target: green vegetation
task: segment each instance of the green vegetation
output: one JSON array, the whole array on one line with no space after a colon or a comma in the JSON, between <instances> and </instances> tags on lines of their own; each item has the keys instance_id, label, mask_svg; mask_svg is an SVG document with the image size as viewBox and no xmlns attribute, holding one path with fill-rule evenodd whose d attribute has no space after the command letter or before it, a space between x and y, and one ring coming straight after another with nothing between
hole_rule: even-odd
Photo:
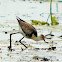
<instances>
[{"instance_id":1,"label":"green vegetation","mask_svg":"<svg viewBox=\"0 0 62 62\"><path fill-rule=\"evenodd\" d=\"M49 25L49 23L45 22L43 22L35 20L31 20L33 26L34 25L45 25L45 24Z\"/></svg>"},{"instance_id":2,"label":"green vegetation","mask_svg":"<svg viewBox=\"0 0 62 62\"><path fill-rule=\"evenodd\" d=\"M52 25L58 25L59 23L59 22L55 16L53 17L52 18Z\"/></svg>"},{"instance_id":3,"label":"green vegetation","mask_svg":"<svg viewBox=\"0 0 62 62\"><path fill-rule=\"evenodd\" d=\"M35 20L31 20L33 26L34 25L45 25L45 24L49 26L49 23L45 22L41 21L43 22ZM54 25L58 25L59 23L59 22L55 16L50 19L52 19L52 23L50 24Z\"/></svg>"},{"instance_id":4,"label":"green vegetation","mask_svg":"<svg viewBox=\"0 0 62 62\"><path fill-rule=\"evenodd\" d=\"M52 0L50 0L50 11L51 21L51 25L53 25L52 22L53 24L52 17Z\"/></svg>"},{"instance_id":5,"label":"green vegetation","mask_svg":"<svg viewBox=\"0 0 62 62\"><path fill-rule=\"evenodd\" d=\"M56 17L52 17L52 0L50 0L50 11L51 21L51 25L58 25L59 23ZM57 11L58 11L58 10L57 9Z\"/></svg>"}]
</instances>

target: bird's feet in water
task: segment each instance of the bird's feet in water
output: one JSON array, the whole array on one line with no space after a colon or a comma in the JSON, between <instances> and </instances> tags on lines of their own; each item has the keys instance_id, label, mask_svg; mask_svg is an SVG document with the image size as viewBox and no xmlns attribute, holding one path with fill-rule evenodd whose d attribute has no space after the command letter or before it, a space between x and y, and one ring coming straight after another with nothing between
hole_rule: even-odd
<instances>
[{"instance_id":1,"label":"bird's feet in water","mask_svg":"<svg viewBox=\"0 0 62 62\"><path fill-rule=\"evenodd\" d=\"M44 43L48 43L50 42L46 42Z\"/></svg>"},{"instance_id":2,"label":"bird's feet in water","mask_svg":"<svg viewBox=\"0 0 62 62\"><path fill-rule=\"evenodd\" d=\"M12 50L12 49L9 45L8 48L11 52Z\"/></svg>"},{"instance_id":3,"label":"bird's feet in water","mask_svg":"<svg viewBox=\"0 0 62 62\"><path fill-rule=\"evenodd\" d=\"M9 45L8 47L9 51L15 51L15 49L12 49Z\"/></svg>"},{"instance_id":4,"label":"bird's feet in water","mask_svg":"<svg viewBox=\"0 0 62 62\"><path fill-rule=\"evenodd\" d=\"M45 43L50 43L48 42L47 42L44 40Z\"/></svg>"}]
</instances>

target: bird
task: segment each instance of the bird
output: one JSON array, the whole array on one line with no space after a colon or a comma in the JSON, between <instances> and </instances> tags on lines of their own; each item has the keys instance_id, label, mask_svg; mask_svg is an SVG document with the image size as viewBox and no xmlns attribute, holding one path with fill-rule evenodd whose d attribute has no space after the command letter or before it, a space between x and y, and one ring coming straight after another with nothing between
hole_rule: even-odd
<instances>
[{"instance_id":1,"label":"bird","mask_svg":"<svg viewBox=\"0 0 62 62\"><path fill-rule=\"evenodd\" d=\"M43 40L47 43L45 40L45 36L42 34L39 36L38 36L36 28L30 24L21 19L17 16L16 17L16 18L20 27L21 31L21 33L24 37L22 39L25 37L31 39L36 40L34 41L38 41Z\"/></svg>"}]
</instances>

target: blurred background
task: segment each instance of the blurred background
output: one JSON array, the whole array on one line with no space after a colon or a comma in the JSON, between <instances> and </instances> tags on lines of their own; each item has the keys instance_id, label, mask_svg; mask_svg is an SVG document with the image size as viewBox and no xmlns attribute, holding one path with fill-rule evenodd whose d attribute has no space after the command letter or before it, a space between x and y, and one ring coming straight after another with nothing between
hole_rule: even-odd
<instances>
[{"instance_id":1,"label":"blurred background","mask_svg":"<svg viewBox=\"0 0 62 62\"><path fill-rule=\"evenodd\" d=\"M18 16L22 19L28 21L33 20L44 21L50 23L51 23L50 12L50 2L51 0L0 0L0 21L3 21L7 20L5 21L10 20L14 21L13 20L15 21L16 20L16 16ZM59 24L62 25L61 23L62 23L61 19L62 21L62 0L52 0L52 15L53 17L57 18L58 21L60 21Z\"/></svg>"}]
</instances>

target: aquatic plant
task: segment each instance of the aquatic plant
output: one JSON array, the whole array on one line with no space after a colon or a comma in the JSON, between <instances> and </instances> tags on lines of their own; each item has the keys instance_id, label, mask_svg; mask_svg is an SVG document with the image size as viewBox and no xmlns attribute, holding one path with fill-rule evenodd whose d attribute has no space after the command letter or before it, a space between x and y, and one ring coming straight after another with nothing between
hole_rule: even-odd
<instances>
[{"instance_id":1,"label":"aquatic plant","mask_svg":"<svg viewBox=\"0 0 62 62\"><path fill-rule=\"evenodd\" d=\"M59 22L55 16L53 17L52 18L52 25L58 25L59 23Z\"/></svg>"},{"instance_id":2,"label":"aquatic plant","mask_svg":"<svg viewBox=\"0 0 62 62\"><path fill-rule=\"evenodd\" d=\"M33 26L34 25L45 25L45 24L49 25L49 23L45 22L41 21L43 22L35 20L31 20Z\"/></svg>"},{"instance_id":3,"label":"aquatic plant","mask_svg":"<svg viewBox=\"0 0 62 62\"><path fill-rule=\"evenodd\" d=\"M52 22L53 24L52 17L52 0L50 0L50 9L51 21L51 25L53 25Z\"/></svg>"}]
</instances>

